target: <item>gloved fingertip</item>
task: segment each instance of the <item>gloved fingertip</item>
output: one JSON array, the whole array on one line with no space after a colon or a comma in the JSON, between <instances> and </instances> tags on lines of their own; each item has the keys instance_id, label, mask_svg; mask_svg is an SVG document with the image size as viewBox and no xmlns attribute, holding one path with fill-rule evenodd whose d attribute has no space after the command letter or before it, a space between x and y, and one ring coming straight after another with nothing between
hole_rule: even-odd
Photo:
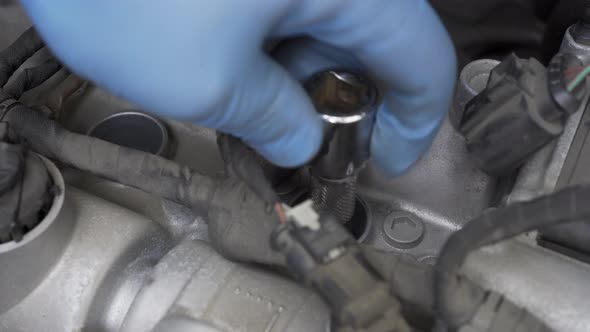
<instances>
[{"instance_id":1,"label":"gloved fingertip","mask_svg":"<svg viewBox=\"0 0 590 332\"><path fill-rule=\"evenodd\" d=\"M250 68L243 76L248 78L236 84L238 93L232 97L239 101L229 103L237 108L229 108L224 116L215 124L216 128L239 137L273 164L283 167L294 167L303 165L314 158L319 149L323 139L323 127L321 119L317 113L310 99L300 83L293 78L285 69L269 57L262 56L255 59Z\"/></svg>"},{"instance_id":2,"label":"gloved fingertip","mask_svg":"<svg viewBox=\"0 0 590 332\"><path fill-rule=\"evenodd\" d=\"M437 119L430 119L430 121L421 121L419 126L409 126L398 118L395 114L388 112L384 109L392 106L383 103L378 114L373 132L371 144L371 156L376 166L386 175L394 177L399 176L408 171L428 150L437 133L441 121Z\"/></svg>"},{"instance_id":3,"label":"gloved fingertip","mask_svg":"<svg viewBox=\"0 0 590 332\"><path fill-rule=\"evenodd\" d=\"M319 150L323 139L323 128L319 118L309 118L304 120L302 119L280 137L278 139L259 144L254 143L253 147L264 157L271 162L276 165L287 168L300 166L306 164L315 157Z\"/></svg>"},{"instance_id":4,"label":"gloved fingertip","mask_svg":"<svg viewBox=\"0 0 590 332\"><path fill-rule=\"evenodd\" d=\"M297 101L290 105L290 113L299 115L293 119L298 123L292 123L284 127L290 129L278 140L269 142L258 147L259 152L276 164L285 167L293 167L302 165L308 162L316 156L322 143L324 134L322 122L319 117L315 115L315 111L307 98L291 88L288 94L292 94L291 100ZM302 84L313 75L321 71L338 67L354 69L362 68L362 64L350 54L330 45L308 38L298 38L282 44L272 55L274 60L287 70L291 78Z\"/></svg>"}]
</instances>

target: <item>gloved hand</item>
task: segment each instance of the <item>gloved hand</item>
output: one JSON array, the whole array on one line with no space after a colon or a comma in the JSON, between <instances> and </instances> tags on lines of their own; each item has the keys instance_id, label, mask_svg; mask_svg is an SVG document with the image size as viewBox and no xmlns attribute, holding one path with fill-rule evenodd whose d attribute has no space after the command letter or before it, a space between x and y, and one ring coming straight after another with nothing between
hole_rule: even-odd
<instances>
[{"instance_id":1,"label":"gloved hand","mask_svg":"<svg viewBox=\"0 0 590 332\"><path fill-rule=\"evenodd\" d=\"M23 5L53 52L75 71L114 93L152 112L204 125L240 137L270 160L281 166L300 165L315 156L322 139L322 125L303 89L289 73L261 49L266 40L306 35L345 51L353 57L333 52L303 60L299 65L294 57L288 66L299 76L310 69L325 66L327 60L363 65L381 80L388 91L379 112L372 142L373 159L390 174L400 174L427 149L448 107L455 78L455 57L453 47L440 21L426 0L177 0L161 1L127 0L84 1L74 0L22 0Z\"/></svg>"}]
</instances>

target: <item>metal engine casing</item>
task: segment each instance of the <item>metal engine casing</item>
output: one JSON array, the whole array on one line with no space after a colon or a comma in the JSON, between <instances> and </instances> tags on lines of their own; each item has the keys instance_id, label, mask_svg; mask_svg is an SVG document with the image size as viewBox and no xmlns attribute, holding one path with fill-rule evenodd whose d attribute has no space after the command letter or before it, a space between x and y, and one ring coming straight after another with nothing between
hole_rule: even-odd
<instances>
[{"instance_id":1,"label":"metal engine casing","mask_svg":"<svg viewBox=\"0 0 590 332\"><path fill-rule=\"evenodd\" d=\"M32 248L23 254L8 247L14 243L0 245L0 264L12 267L1 285L3 296L0 302L0 330L5 331L150 331L156 329L158 324L185 319L190 326L207 326L213 331L329 331L329 312L318 296L287 279L225 260L195 233L183 239L175 239L159 225L144 216L65 184L57 168L47 161L60 190L52 211L40 226L38 233L30 232L20 244L20 248ZM33 276L33 280L17 280L17 276ZM6 252L16 254L8 258Z\"/></svg>"},{"instance_id":2,"label":"metal engine casing","mask_svg":"<svg viewBox=\"0 0 590 332\"><path fill-rule=\"evenodd\" d=\"M166 331L329 331L331 318L326 307L314 293L275 273L227 261L208 245L206 222L201 217L178 205L123 186L66 168L61 215L47 231L56 229L55 234L48 238L54 247L44 245L37 255L22 255L19 262L6 264L0 247L0 264L5 268L21 269L23 275L36 277L21 282L0 280L0 331ZM447 237L489 207L495 200L499 185L495 179L478 170L470 159L463 140L452 125L455 114L452 110L450 118L445 120L430 151L407 174L395 179L386 179L372 166L359 176L359 194L368 215L368 226L360 241L393 254L408 254L425 264L433 264ZM590 266L537 245L533 234L480 250L470 257L464 270L473 280L523 306L558 331L587 331L590 321L587 300L590 296ZM530 199L553 190L582 116L577 113L571 119L559 140L540 151L523 168L507 201L512 202ZM210 175L216 175L222 164L216 149L215 134L210 130L174 121L165 121L176 146L174 159ZM72 130L84 132L107 115L134 107L92 86L82 97L70 102L65 123ZM8 7L0 11L0 25L9 27L0 36L0 47L4 47L29 25L19 7ZM590 49L576 44L568 33L564 41L564 49L572 50L586 62L590 56ZM463 93L462 98L469 98L469 93ZM466 102L458 99L455 105Z\"/></svg>"}]
</instances>

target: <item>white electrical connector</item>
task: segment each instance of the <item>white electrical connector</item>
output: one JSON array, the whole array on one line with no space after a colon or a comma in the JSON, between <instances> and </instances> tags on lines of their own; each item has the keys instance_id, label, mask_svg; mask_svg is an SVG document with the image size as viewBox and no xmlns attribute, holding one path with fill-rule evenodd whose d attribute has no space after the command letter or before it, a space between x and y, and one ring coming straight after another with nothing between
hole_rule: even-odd
<instances>
[{"instance_id":1,"label":"white electrical connector","mask_svg":"<svg viewBox=\"0 0 590 332\"><path fill-rule=\"evenodd\" d=\"M285 214L288 220L291 220L301 227L305 227L311 229L312 231L316 231L320 229L319 214L314 210L312 200L307 200L302 203L292 208L285 208Z\"/></svg>"}]
</instances>

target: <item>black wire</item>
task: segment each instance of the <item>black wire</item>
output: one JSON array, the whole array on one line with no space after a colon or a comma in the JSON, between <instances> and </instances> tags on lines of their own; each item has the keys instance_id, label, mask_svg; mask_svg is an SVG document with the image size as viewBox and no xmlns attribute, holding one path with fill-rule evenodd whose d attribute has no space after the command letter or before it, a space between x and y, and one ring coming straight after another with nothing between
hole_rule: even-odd
<instances>
[{"instance_id":1,"label":"black wire","mask_svg":"<svg viewBox=\"0 0 590 332\"><path fill-rule=\"evenodd\" d=\"M14 100L8 104L9 105L5 107L3 111L0 107L0 111L2 111L2 112L0 116L0 122L2 123L6 123L8 127L10 127L10 123L6 121L5 122L5 118L16 106L21 105L21 103L15 100ZM6 100L3 102L2 103L6 102Z\"/></svg>"},{"instance_id":2,"label":"black wire","mask_svg":"<svg viewBox=\"0 0 590 332\"><path fill-rule=\"evenodd\" d=\"M25 69L22 74L4 88L4 93L18 100L22 96L24 92L32 89L44 83L62 68L61 64L54 59L50 59L45 62L35 67Z\"/></svg>"},{"instance_id":3,"label":"black wire","mask_svg":"<svg viewBox=\"0 0 590 332\"><path fill-rule=\"evenodd\" d=\"M33 27L31 27L26 31L14 42L7 48L0 52L0 87L4 86L14 72L28 59L45 46L44 45L43 41Z\"/></svg>"},{"instance_id":4,"label":"black wire","mask_svg":"<svg viewBox=\"0 0 590 332\"><path fill-rule=\"evenodd\" d=\"M551 226L590 219L590 185L568 188L550 195L536 199L532 201L514 204L507 207L490 211L468 223L465 227L451 236L444 246L437 261L435 269L434 287L436 310L440 317L447 325L454 329L460 326L465 322L458 322L455 318L458 311L454 297L463 280L458 272L466 258L471 252L483 246L493 244L527 232ZM476 305L469 308L476 310Z\"/></svg>"},{"instance_id":5,"label":"black wire","mask_svg":"<svg viewBox=\"0 0 590 332\"><path fill-rule=\"evenodd\" d=\"M259 158L255 151L250 148L241 140L233 136L225 134L218 134L218 144L222 158L225 164L227 172L240 179L244 183L267 204L267 211L271 212L279 201L279 197L273 189L271 181L267 178L265 174Z\"/></svg>"}]
</instances>

